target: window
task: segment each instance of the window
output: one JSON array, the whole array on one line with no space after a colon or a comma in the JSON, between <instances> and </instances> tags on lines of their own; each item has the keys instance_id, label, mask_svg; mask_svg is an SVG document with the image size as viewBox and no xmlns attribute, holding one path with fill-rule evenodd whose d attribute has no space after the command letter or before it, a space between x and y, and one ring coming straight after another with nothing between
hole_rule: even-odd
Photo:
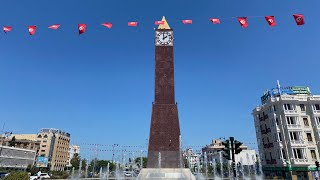
<instances>
[{"instance_id":1,"label":"window","mask_svg":"<svg viewBox=\"0 0 320 180\"><path fill-rule=\"evenodd\" d=\"M315 117L315 122L316 120L317 125L320 125L320 117Z\"/></svg>"},{"instance_id":2,"label":"window","mask_svg":"<svg viewBox=\"0 0 320 180\"><path fill-rule=\"evenodd\" d=\"M303 159L303 149L298 148L294 148L293 151L294 151L294 155L295 159Z\"/></svg>"},{"instance_id":3,"label":"window","mask_svg":"<svg viewBox=\"0 0 320 180\"><path fill-rule=\"evenodd\" d=\"M300 107L301 111L306 111L305 105L304 104L300 104Z\"/></svg>"},{"instance_id":4,"label":"window","mask_svg":"<svg viewBox=\"0 0 320 180\"><path fill-rule=\"evenodd\" d=\"M310 150L311 155L312 159L317 159L316 155L315 150Z\"/></svg>"},{"instance_id":5,"label":"window","mask_svg":"<svg viewBox=\"0 0 320 180\"><path fill-rule=\"evenodd\" d=\"M273 105L273 111L276 111L276 107L277 106Z\"/></svg>"},{"instance_id":6,"label":"window","mask_svg":"<svg viewBox=\"0 0 320 180\"><path fill-rule=\"evenodd\" d=\"M282 150L282 153L283 159L286 159L286 155L284 149L280 149Z\"/></svg>"},{"instance_id":7,"label":"window","mask_svg":"<svg viewBox=\"0 0 320 180\"><path fill-rule=\"evenodd\" d=\"M295 140L295 141L299 140L298 132L294 132L292 131L288 134L290 134L290 138L291 140Z\"/></svg>"},{"instance_id":8,"label":"window","mask_svg":"<svg viewBox=\"0 0 320 180\"><path fill-rule=\"evenodd\" d=\"M289 104L284 104L284 109L287 110L293 110L291 105Z\"/></svg>"},{"instance_id":9,"label":"window","mask_svg":"<svg viewBox=\"0 0 320 180\"><path fill-rule=\"evenodd\" d=\"M308 141L310 142L311 141L312 143L312 138L311 133L306 133Z\"/></svg>"},{"instance_id":10,"label":"window","mask_svg":"<svg viewBox=\"0 0 320 180\"><path fill-rule=\"evenodd\" d=\"M281 133L278 133L279 139L279 141L282 141L282 138Z\"/></svg>"},{"instance_id":11,"label":"window","mask_svg":"<svg viewBox=\"0 0 320 180\"><path fill-rule=\"evenodd\" d=\"M314 110L320 110L320 104L315 104L314 106Z\"/></svg>"},{"instance_id":12,"label":"window","mask_svg":"<svg viewBox=\"0 0 320 180\"><path fill-rule=\"evenodd\" d=\"M309 126L308 119L309 118L303 118L303 121L305 126Z\"/></svg>"},{"instance_id":13,"label":"window","mask_svg":"<svg viewBox=\"0 0 320 180\"><path fill-rule=\"evenodd\" d=\"M279 125L279 121L277 117L276 120L276 124Z\"/></svg>"},{"instance_id":14,"label":"window","mask_svg":"<svg viewBox=\"0 0 320 180\"><path fill-rule=\"evenodd\" d=\"M286 118L287 122L287 124L296 124L295 121L295 117L291 116L287 116Z\"/></svg>"}]
</instances>

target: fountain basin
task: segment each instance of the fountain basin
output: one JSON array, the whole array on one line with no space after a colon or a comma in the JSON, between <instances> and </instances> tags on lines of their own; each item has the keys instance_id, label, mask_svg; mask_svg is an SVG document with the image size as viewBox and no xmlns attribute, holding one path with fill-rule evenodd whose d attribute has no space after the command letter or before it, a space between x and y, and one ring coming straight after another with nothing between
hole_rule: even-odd
<instances>
[{"instance_id":1,"label":"fountain basin","mask_svg":"<svg viewBox=\"0 0 320 180\"><path fill-rule=\"evenodd\" d=\"M184 180L196 180L196 179L189 169L185 168L146 168L141 170L137 178L137 180L147 180L156 179L177 180L177 179Z\"/></svg>"}]
</instances>

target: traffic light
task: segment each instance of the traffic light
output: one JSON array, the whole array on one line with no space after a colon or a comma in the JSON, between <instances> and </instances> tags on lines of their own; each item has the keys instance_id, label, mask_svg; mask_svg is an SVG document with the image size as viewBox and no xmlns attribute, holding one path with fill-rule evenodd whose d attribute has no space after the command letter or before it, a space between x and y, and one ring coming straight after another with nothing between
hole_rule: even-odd
<instances>
[{"instance_id":1,"label":"traffic light","mask_svg":"<svg viewBox=\"0 0 320 180\"><path fill-rule=\"evenodd\" d=\"M318 171L319 166L319 162L317 161L315 161L315 165L316 165Z\"/></svg>"},{"instance_id":2,"label":"traffic light","mask_svg":"<svg viewBox=\"0 0 320 180\"><path fill-rule=\"evenodd\" d=\"M227 160L231 160L230 151L230 145L229 140L225 140L227 141L222 142L222 145L226 146L223 148L224 153L223 154L223 158L224 156Z\"/></svg>"},{"instance_id":3,"label":"traffic light","mask_svg":"<svg viewBox=\"0 0 320 180\"><path fill-rule=\"evenodd\" d=\"M242 148L240 147L243 143L240 142L236 140L234 141L235 147L235 154L239 154L242 150Z\"/></svg>"}]
</instances>

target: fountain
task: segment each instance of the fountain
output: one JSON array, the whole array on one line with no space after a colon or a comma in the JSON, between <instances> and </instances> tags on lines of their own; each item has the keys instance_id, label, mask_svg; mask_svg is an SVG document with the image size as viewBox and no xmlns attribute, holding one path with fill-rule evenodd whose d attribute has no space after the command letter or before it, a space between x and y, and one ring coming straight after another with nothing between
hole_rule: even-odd
<instances>
[{"instance_id":1,"label":"fountain","mask_svg":"<svg viewBox=\"0 0 320 180\"><path fill-rule=\"evenodd\" d=\"M161 169L161 152L159 152L158 157L158 168Z\"/></svg>"},{"instance_id":2,"label":"fountain","mask_svg":"<svg viewBox=\"0 0 320 180\"><path fill-rule=\"evenodd\" d=\"M253 154L252 156L253 168L254 174L255 180L257 176L256 165L255 157Z\"/></svg>"},{"instance_id":3,"label":"fountain","mask_svg":"<svg viewBox=\"0 0 320 180\"><path fill-rule=\"evenodd\" d=\"M99 176L100 179L102 179L102 167L100 167Z\"/></svg>"},{"instance_id":4,"label":"fountain","mask_svg":"<svg viewBox=\"0 0 320 180\"><path fill-rule=\"evenodd\" d=\"M105 178L103 178L108 180L109 178L110 165L108 161L106 173L105 176Z\"/></svg>"},{"instance_id":5,"label":"fountain","mask_svg":"<svg viewBox=\"0 0 320 180\"><path fill-rule=\"evenodd\" d=\"M82 172L81 174L82 168L82 162L80 158L80 161L78 173L78 178L81 178Z\"/></svg>"},{"instance_id":6,"label":"fountain","mask_svg":"<svg viewBox=\"0 0 320 180\"><path fill-rule=\"evenodd\" d=\"M205 151L204 153L204 161L205 169L205 173L206 177L205 175L206 179L208 176L207 174L208 168L207 155Z\"/></svg>"},{"instance_id":7,"label":"fountain","mask_svg":"<svg viewBox=\"0 0 320 180\"><path fill-rule=\"evenodd\" d=\"M85 178L87 178L88 172L89 160L88 158L86 162L85 173Z\"/></svg>"},{"instance_id":8,"label":"fountain","mask_svg":"<svg viewBox=\"0 0 320 180\"><path fill-rule=\"evenodd\" d=\"M258 155L257 158L259 169L259 173L256 178L257 180L261 179L259 180L262 180L264 177L263 173L262 168L261 160Z\"/></svg>"},{"instance_id":9,"label":"fountain","mask_svg":"<svg viewBox=\"0 0 320 180\"><path fill-rule=\"evenodd\" d=\"M214 158L213 160L213 164L212 167L213 165L213 170L214 178L215 180L220 179L221 179L217 174L216 164L216 160Z\"/></svg>"},{"instance_id":10,"label":"fountain","mask_svg":"<svg viewBox=\"0 0 320 180\"><path fill-rule=\"evenodd\" d=\"M243 160L244 159L240 158L240 166L242 177L243 179L247 179L245 176L243 164Z\"/></svg>"},{"instance_id":11,"label":"fountain","mask_svg":"<svg viewBox=\"0 0 320 180\"><path fill-rule=\"evenodd\" d=\"M247 178L248 176L250 180L251 178L251 171L250 160L249 155L250 154L246 153L247 162L248 166L247 164L248 170Z\"/></svg>"},{"instance_id":12,"label":"fountain","mask_svg":"<svg viewBox=\"0 0 320 180\"><path fill-rule=\"evenodd\" d=\"M73 166L71 174L71 179L74 179L74 172L75 168Z\"/></svg>"},{"instance_id":13,"label":"fountain","mask_svg":"<svg viewBox=\"0 0 320 180\"><path fill-rule=\"evenodd\" d=\"M219 152L220 160L220 164L221 176L222 180L224 178L223 165L223 157L222 159L223 155L222 157L222 151Z\"/></svg>"}]
</instances>

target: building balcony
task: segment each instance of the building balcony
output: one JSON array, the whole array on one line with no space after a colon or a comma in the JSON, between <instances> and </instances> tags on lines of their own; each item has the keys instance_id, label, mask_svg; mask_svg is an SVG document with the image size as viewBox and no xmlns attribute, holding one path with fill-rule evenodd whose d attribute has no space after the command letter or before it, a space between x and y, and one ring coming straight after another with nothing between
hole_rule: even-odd
<instances>
[{"instance_id":1,"label":"building balcony","mask_svg":"<svg viewBox=\"0 0 320 180\"><path fill-rule=\"evenodd\" d=\"M296 163L296 165L299 164L310 164L311 162L307 159L293 159L295 165Z\"/></svg>"},{"instance_id":2,"label":"building balcony","mask_svg":"<svg viewBox=\"0 0 320 180\"><path fill-rule=\"evenodd\" d=\"M262 117L259 118L260 121L264 121L264 118Z\"/></svg>"},{"instance_id":3,"label":"building balcony","mask_svg":"<svg viewBox=\"0 0 320 180\"><path fill-rule=\"evenodd\" d=\"M320 110L313 110L313 113L316 114L320 114Z\"/></svg>"},{"instance_id":4,"label":"building balcony","mask_svg":"<svg viewBox=\"0 0 320 180\"><path fill-rule=\"evenodd\" d=\"M262 145L265 147L263 148L269 148L274 147L273 143L270 143Z\"/></svg>"},{"instance_id":5,"label":"building balcony","mask_svg":"<svg viewBox=\"0 0 320 180\"><path fill-rule=\"evenodd\" d=\"M288 123L287 128L294 129L301 129L301 125L297 124L289 124Z\"/></svg>"},{"instance_id":6,"label":"building balcony","mask_svg":"<svg viewBox=\"0 0 320 180\"><path fill-rule=\"evenodd\" d=\"M265 130L261 130L261 134L267 134L267 131Z\"/></svg>"},{"instance_id":7,"label":"building balcony","mask_svg":"<svg viewBox=\"0 0 320 180\"><path fill-rule=\"evenodd\" d=\"M264 120L268 119L268 115L265 115L263 116Z\"/></svg>"},{"instance_id":8,"label":"building balcony","mask_svg":"<svg viewBox=\"0 0 320 180\"><path fill-rule=\"evenodd\" d=\"M315 97L314 95L313 97L309 97L309 101L310 100L320 101L320 97Z\"/></svg>"},{"instance_id":9,"label":"building balcony","mask_svg":"<svg viewBox=\"0 0 320 180\"><path fill-rule=\"evenodd\" d=\"M284 113L287 114L297 114L299 112L296 110L284 110Z\"/></svg>"},{"instance_id":10,"label":"building balcony","mask_svg":"<svg viewBox=\"0 0 320 180\"><path fill-rule=\"evenodd\" d=\"M290 142L292 146L305 146L305 144L303 140L291 140Z\"/></svg>"},{"instance_id":11,"label":"building balcony","mask_svg":"<svg viewBox=\"0 0 320 180\"><path fill-rule=\"evenodd\" d=\"M266 133L272 132L271 131L271 129L269 128L267 128Z\"/></svg>"}]
</instances>

